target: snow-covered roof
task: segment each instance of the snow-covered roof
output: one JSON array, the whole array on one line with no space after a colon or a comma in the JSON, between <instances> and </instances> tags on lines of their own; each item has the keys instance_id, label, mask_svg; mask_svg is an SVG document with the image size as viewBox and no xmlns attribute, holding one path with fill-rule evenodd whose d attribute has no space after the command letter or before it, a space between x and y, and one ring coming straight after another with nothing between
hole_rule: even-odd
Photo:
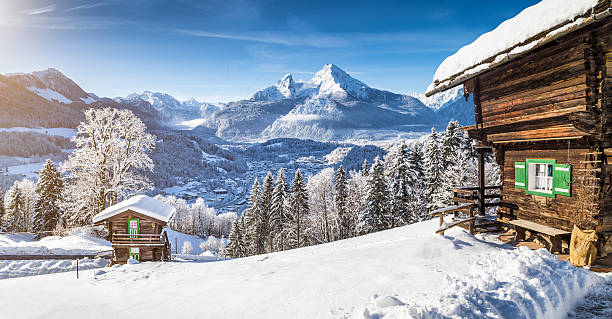
<instances>
[{"instance_id":1,"label":"snow-covered roof","mask_svg":"<svg viewBox=\"0 0 612 319\"><path fill-rule=\"evenodd\" d=\"M107 208L92 218L94 223L104 220L129 210L133 211L167 223L176 210L173 207L161 201L145 195L137 195Z\"/></svg>"},{"instance_id":2,"label":"snow-covered roof","mask_svg":"<svg viewBox=\"0 0 612 319\"><path fill-rule=\"evenodd\" d=\"M461 48L454 54L446 58L438 68L434 76L433 81L426 91L427 96L452 88L481 73L495 66L516 58L535 48L558 38L563 35L587 25L597 20L594 11L600 0L542 0L541 2L525 9L516 16L503 22L495 29L482 35L472 43ZM609 16L609 10L602 13Z\"/></svg>"}]
</instances>

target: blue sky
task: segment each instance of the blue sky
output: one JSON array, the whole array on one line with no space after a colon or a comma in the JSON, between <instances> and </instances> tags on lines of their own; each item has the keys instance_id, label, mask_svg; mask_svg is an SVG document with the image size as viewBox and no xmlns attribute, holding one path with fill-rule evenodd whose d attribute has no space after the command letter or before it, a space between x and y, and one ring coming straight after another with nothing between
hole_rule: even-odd
<instances>
[{"instance_id":1,"label":"blue sky","mask_svg":"<svg viewBox=\"0 0 612 319\"><path fill-rule=\"evenodd\" d=\"M287 73L292 73L294 78L307 80L326 63L333 63L370 86L399 93L422 92L428 86L437 67L444 58L537 1L516 0L512 1L320 1L218 0L206 1L184 0L173 1L143 0L60 1L48 0L0 0L0 73L25 72L55 67L73 79L86 90L102 96L116 97L146 90L166 92L179 98L194 97L208 102L230 101L249 97L256 91L272 84Z\"/></svg>"}]
</instances>

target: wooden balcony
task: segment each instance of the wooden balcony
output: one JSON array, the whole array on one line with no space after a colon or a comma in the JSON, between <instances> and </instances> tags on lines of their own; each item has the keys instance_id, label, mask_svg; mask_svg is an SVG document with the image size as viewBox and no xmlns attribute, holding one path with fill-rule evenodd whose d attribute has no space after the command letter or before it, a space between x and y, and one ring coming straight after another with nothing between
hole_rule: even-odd
<instances>
[{"instance_id":1,"label":"wooden balcony","mask_svg":"<svg viewBox=\"0 0 612 319\"><path fill-rule=\"evenodd\" d=\"M161 234L117 234L119 233L112 234L112 238L111 241L113 246L165 246L167 242L167 238L165 232Z\"/></svg>"}]
</instances>

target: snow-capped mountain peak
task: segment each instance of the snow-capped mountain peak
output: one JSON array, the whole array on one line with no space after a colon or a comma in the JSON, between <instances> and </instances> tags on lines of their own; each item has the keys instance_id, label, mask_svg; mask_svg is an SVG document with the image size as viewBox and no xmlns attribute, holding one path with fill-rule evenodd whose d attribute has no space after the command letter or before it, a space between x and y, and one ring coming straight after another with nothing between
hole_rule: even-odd
<instances>
[{"instance_id":1,"label":"snow-capped mountain peak","mask_svg":"<svg viewBox=\"0 0 612 319\"><path fill-rule=\"evenodd\" d=\"M367 91L369 88L366 84L352 77L334 64L326 64L322 69L318 71L312 79L311 82L319 87L319 95L330 95L336 97L343 98L348 94L360 99L367 98Z\"/></svg>"},{"instance_id":2,"label":"snow-capped mountain peak","mask_svg":"<svg viewBox=\"0 0 612 319\"><path fill-rule=\"evenodd\" d=\"M334 64L326 64L322 69L318 71L310 81L306 82L294 80L291 74L286 74L278 81L273 85L261 91L256 92L251 99L255 101L273 101L286 99L305 98L325 98L327 97L338 100L343 100L350 96L359 99L367 99L370 88L362 82L352 77Z\"/></svg>"}]
</instances>

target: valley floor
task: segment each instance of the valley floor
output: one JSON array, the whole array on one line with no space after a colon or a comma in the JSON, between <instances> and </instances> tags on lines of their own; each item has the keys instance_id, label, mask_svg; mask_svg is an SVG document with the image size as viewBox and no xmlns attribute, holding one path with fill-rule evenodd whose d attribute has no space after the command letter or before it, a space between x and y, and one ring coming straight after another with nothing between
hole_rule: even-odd
<instances>
[{"instance_id":1,"label":"valley floor","mask_svg":"<svg viewBox=\"0 0 612 319\"><path fill-rule=\"evenodd\" d=\"M424 318L481 318L562 318L568 315L586 294L598 291L611 282L611 278L574 267L543 250L514 249L497 241L494 237L472 236L462 230L450 230L444 238L434 234L437 221L430 221L328 244L228 261L147 263L98 269L95 278L92 270L84 271L78 281L73 273L67 273L0 280L0 296L0 307L4 318L63 318L106 317L111 314L133 318L349 318L409 317Z\"/></svg>"}]
</instances>

